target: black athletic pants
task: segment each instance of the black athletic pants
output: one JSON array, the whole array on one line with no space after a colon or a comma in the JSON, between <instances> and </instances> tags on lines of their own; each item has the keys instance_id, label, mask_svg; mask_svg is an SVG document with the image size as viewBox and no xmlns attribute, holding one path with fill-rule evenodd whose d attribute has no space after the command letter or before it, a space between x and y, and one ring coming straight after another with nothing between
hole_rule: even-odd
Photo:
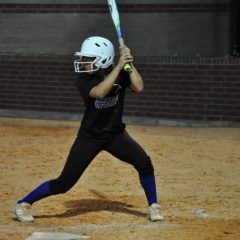
<instances>
[{"instance_id":1,"label":"black athletic pants","mask_svg":"<svg viewBox=\"0 0 240 240\"><path fill-rule=\"evenodd\" d=\"M149 176L153 174L154 170L151 161L149 157L138 143L137 143L130 137L126 131L118 135L110 141L98 143L87 140L77 137L71 149L63 170L59 177L55 179L50 181L50 189L52 194L64 193L71 189L81 176L85 170L100 151L104 150L110 153L117 158L121 160L134 166L134 167L138 172L140 177L143 176Z\"/></svg>"}]
</instances>

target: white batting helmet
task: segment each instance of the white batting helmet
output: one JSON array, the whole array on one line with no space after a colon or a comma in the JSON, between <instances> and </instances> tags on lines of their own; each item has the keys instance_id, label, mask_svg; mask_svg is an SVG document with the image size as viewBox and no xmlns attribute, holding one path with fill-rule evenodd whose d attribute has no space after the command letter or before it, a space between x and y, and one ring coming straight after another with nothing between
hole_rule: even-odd
<instances>
[{"instance_id":1,"label":"white batting helmet","mask_svg":"<svg viewBox=\"0 0 240 240\"><path fill-rule=\"evenodd\" d=\"M86 39L82 44L80 52L76 52L75 55L80 57L82 56L87 57L91 57L96 58L91 62L83 62L79 59L74 61L75 72L91 72L96 71L100 68L106 68L110 66L113 62L115 54L113 45L108 39L101 37L97 36L93 36ZM83 63L91 64L91 70L87 70L82 68Z\"/></svg>"}]
</instances>

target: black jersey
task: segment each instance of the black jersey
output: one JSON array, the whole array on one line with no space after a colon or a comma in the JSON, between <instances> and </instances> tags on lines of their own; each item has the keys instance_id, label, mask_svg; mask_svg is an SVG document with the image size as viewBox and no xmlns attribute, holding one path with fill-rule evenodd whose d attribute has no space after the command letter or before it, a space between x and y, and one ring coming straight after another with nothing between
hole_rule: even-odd
<instances>
[{"instance_id":1,"label":"black jersey","mask_svg":"<svg viewBox=\"0 0 240 240\"><path fill-rule=\"evenodd\" d=\"M83 98L86 108L81 124L78 134L79 138L80 137L96 140L104 140L110 138L119 133L123 132L125 128L125 125L122 121L122 117L124 105L124 101L125 89L130 85L130 81L129 74L123 71L121 71L110 92L108 95L101 99L97 99L90 97L90 92L93 87L99 84L102 80L98 78L96 74L91 75L86 73L78 74L78 78L76 81L76 85L80 93Z\"/></svg>"}]
</instances>

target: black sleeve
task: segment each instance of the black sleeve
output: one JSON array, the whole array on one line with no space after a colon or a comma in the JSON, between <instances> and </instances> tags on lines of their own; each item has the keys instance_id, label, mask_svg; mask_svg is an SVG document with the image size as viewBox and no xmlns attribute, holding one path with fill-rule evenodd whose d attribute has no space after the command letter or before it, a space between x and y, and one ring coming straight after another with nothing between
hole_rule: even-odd
<instances>
[{"instance_id":1,"label":"black sleeve","mask_svg":"<svg viewBox=\"0 0 240 240\"><path fill-rule=\"evenodd\" d=\"M129 73L123 70L122 70L119 75L120 79L121 80L119 80L124 89L128 87L130 87L130 80Z\"/></svg>"},{"instance_id":2,"label":"black sleeve","mask_svg":"<svg viewBox=\"0 0 240 240\"><path fill-rule=\"evenodd\" d=\"M96 78L94 78L89 75L89 76L86 74L79 74L75 82L75 86L76 86L80 94L86 99L90 97L90 92L93 87L99 84L100 80L99 82Z\"/></svg>"}]
</instances>

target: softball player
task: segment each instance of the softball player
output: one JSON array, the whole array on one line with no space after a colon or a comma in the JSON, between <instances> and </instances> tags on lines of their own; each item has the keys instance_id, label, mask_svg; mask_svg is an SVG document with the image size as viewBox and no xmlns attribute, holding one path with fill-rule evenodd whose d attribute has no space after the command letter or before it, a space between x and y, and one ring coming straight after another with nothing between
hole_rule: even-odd
<instances>
[{"instance_id":1,"label":"softball player","mask_svg":"<svg viewBox=\"0 0 240 240\"><path fill-rule=\"evenodd\" d=\"M122 161L130 164L138 171L140 182L145 192L148 203L147 218L151 221L160 221L165 219L157 202L156 186L153 167L149 157L139 144L134 141L129 135L125 129L125 125L122 121L125 89L128 87L137 93L143 91L143 80L133 64L133 58L130 53L130 50L125 46L120 49L120 57L116 66L114 66L114 47L110 41L101 37L91 37L86 39L83 43L80 51L75 54L78 58L74 63L75 71L78 76L76 81L76 85L86 105L86 109L75 141L71 149L62 172L58 178L44 182L22 199L17 201L13 209L13 211L19 221L35 221L29 210L32 204L37 201L46 197L57 194L65 193L72 188L95 157L100 151L105 150ZM132 70L128 72L123 71L124 66L127 62L132 64Z\"/></svg>"}]
</instances>

